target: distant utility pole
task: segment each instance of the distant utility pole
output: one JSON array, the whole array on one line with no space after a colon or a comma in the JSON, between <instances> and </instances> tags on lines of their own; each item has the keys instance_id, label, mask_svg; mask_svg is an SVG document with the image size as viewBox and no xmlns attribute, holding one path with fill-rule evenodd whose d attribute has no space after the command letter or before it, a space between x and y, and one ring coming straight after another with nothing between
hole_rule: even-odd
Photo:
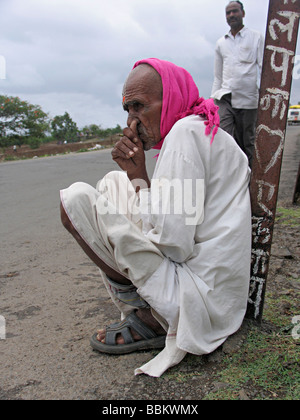
<instances>
[{"instance_id":1,"label":"distant utility pole","mask_svg":"<svg viewBox=\"0 0 300 420\"><path fill-rule=\"evenodd\" d=\"M252 261L250 287L248 303L247 317L261 322L262 317L272 240L281 167L291 86L299 24L300 8L300 0L270 0L267 24L265 46L260 93L254 157L252 167L252 175L250 187L252 207L252 225L253 229L252 246Z\"/></svg>"}]
</instances>

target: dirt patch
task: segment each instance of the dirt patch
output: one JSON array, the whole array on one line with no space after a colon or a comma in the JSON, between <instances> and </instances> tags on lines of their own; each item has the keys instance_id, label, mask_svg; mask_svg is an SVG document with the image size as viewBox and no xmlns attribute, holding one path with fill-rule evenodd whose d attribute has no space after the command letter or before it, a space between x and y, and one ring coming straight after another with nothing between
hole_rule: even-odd
<instances>
[{"instance_id":1,"label":"dirt patch","mask_svg":"<svg viewBox=\"0 0 300 420\"><path fill-rule=\"evenodd\" d=\"M98 145L103 148L107 148L111 147L118 141L119 137L117 136L112 136L108 138L103 140L103 139L94 138L86 141L70 143L64 144L65 143L59 144L57 142L53 142L42 144L38 149L32 149L27 145L17 146L16 150L14 150L13 146L3 149L0 155L0 162L10 160L27 159L36 157L47 156L69 153L73 152L77 152L81 150L86 150L94 148Z\"/></svg>"}]
</instances>

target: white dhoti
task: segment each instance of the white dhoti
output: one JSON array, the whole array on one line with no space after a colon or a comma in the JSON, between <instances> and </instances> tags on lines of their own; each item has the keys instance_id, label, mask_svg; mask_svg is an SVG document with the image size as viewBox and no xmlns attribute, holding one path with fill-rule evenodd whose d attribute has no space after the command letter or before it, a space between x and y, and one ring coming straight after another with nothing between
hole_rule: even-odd
<instances>
[{"instance_id":1,"label":"white dhoti","mask_svg":"<svg viewBox=\"0 0 300 420\"><path fill-rule=\"evenodd\" d=\"M61 202L72 224L81 237L101 260L113 269L132 281L141 297L144 297L139 287L143 289L146 281L156 273L155 277L159 284L160 289L165 291L165 296L158 302L159 306L164 305L166 296L169 296L168 301L174 293L169 294L169 284L165 288L160 280L160 276L166 279L165 266L169 265L168 261L159 250L142 232L142 222L139 207L139 198L125 172L114 171L108 174L98 183L95 189L88 184L80 182L75 183L65 190L60 190ZM148 363L143 367L136 369L136 373L146 373L152 376L160 376L167 368L180 362L185 355L186 351L178 351L175 344L176 330L168 332L166 343L166 349L152 361ZM112 300L120 311L122 319L135 308L117 299L111 291L110 285L105 274L100 270L101 277ZM169 329L166 321L152 308L152 313L165 329Z\"/></svg>"}]
</instances>

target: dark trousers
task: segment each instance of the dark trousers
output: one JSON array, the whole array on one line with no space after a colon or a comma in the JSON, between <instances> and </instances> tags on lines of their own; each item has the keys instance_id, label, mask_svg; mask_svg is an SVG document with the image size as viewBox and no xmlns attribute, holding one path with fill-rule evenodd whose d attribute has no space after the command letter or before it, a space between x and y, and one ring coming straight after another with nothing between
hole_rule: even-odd
<instances>
[{"instance_id":1,"label":"dark trousers","mask_svg":"<svg viewBox=\"0 0 300 420\"><path fill-rule=\"evenodd\" d=\"M251 167L254 148L257 113L257 109L243 109L233 108L231 104L231 94L222 96L221 100L214 100L219 107L220 127L234 137L237 143L247 156L248 158L250 168Z\"/></svg>"}]
</instances>

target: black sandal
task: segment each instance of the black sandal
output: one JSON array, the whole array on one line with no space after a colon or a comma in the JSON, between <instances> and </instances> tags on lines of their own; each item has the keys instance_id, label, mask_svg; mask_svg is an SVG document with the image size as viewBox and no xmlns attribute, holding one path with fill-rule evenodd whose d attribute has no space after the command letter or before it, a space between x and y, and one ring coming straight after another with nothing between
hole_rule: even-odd
<instances>
[{"instance_id":1,"label":"black sandal","mask_svg":"<svg viewBox=\"0 0 300 420\"><path fill-rule=\"evenodd\" d=\"M125 319L119 323L116 323L106 327L106 334L105 343L101 343L97 338L97 332L92 337L90 343L93 349L103 353L116 354L120 355L129 353L140 350L159 349L165 346L166 335L159 336L138 317L133 310ZM130 328L131 328L142 337L142 340L135 341L131 333ZM126 344L117 344L116 339L118 334L121 334Z\"/></svg>"}]
</instances>

